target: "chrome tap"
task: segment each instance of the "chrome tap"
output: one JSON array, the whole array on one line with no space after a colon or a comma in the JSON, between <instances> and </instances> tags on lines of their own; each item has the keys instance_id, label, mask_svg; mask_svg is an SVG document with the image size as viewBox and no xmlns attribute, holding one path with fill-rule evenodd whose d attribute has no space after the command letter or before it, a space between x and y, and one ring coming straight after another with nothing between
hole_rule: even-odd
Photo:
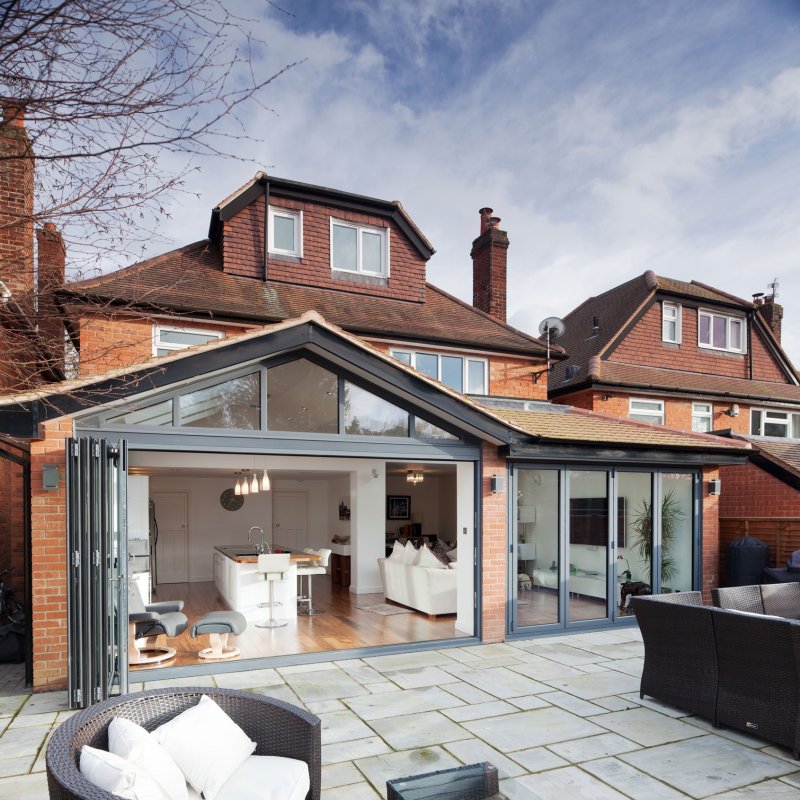
<instances>
[{"instance_id":1,"label":"chrome tap","mask_svg":"<svg viewBox=\"0 0 800 800\"><path fill-rule=\"evenodd\" d=\"M264 539L265 534L263 528L254 524L248 531L248 543L252 545L252 541L251 539L253 531L260 531L260 542L254 546L257 554L262 554L266 552L271 553L271 547Z\"/></svg>"}]
</instances>

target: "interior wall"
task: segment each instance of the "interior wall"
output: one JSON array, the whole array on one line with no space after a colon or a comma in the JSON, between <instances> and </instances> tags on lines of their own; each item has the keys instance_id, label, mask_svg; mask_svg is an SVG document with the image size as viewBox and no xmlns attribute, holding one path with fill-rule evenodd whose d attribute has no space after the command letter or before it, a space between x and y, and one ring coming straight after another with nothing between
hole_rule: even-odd
<instances>
[{"instance_id":1,"label":"interior wall","mask_svg":"<svg viewBox=\"0 0 800 800\"><path fill-rule=\"evenodd\" d=\"M447 541L453 541L456 537L456 479L455 470L451 476L427 476L421 484L409 484L404 475L386 475L386 495L406 495L410 497L410 508L411 518L407 520L391 520L385 517L384 505L385 532L396 533L401 526L411 523L421 523L423 535L435 535Z\"/></svg>"}]
</instances>

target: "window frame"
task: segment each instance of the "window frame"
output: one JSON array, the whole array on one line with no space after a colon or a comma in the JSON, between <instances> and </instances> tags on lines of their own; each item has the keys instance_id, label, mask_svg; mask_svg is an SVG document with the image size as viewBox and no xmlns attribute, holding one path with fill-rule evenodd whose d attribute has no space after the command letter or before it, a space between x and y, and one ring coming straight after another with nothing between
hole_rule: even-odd
<instances>
[{"instance_id":1,"label":"window frame","mask_svg":"<svg viewBox=\"0 0 800 800\"><path fill-rule=\"evenodd\" d=\"M330 217L329 226L330 267L332 272L342 272L380 278L388 278L390 274L390 229L386 227L378 227L347 221L334 217ZM333 238L334 226L353 229L356 231L356 269L338 266L334 263L334 251ZM365 269L362 262L363 254L362 235L365 233L379 235L381 239L381 271Z\"/></svg>"},{"instance_id":2,"label":"window frame","mask_svg":"<svg viewBox=\"0 0 800 800\"><path fill-rule=\"evenodd\" d=\"M781 439L785 439L791 441L798 441L800 438L792 435L793 431L796 426L800 430L800 413L786 409L786 410L773 409L762 407L750 407L750 424L749 429L750 435ZM778 425L784 425L786 432L786 436L779 436L764 433L767 424ZM754 432L753 418L755 414L760 414L760 432ZM785 415L785 419L768 418L772 415L778 414Z\"/></svg>"},{"instance_id":3,"label":"window frame","mask_svg":"<svg viewBox=\"0 0 800 800\"><path fill-rule=\"evenodd\" d=\"M272 255L285 256L303 258L303 210L289 209L271 205L270 204L268 212L268 253ZM287 250L275 247L274 220L275 216L292 218L295 222L295 229L294 246L293 250Z\"/></svg>"},{"instance_id":4,"label":"window frame","mask_svg":"<svg viewBox=\"0 0 800 800\"><path fill-rule=\"evenodd\" d=\"M181 352L187 349L205 344L213 340L220 340L226 337L224 332L216 330L203 328L185 327L170 325L162 325L157 322L153 323L152 342L152 354L155 358L159 355L157 350L166 350L171 352L163 355L167 355L173 352ZM195 333L209 336L207 342L200 342L193 344L182 344L167 342L165 343L160 341L160 334L164 330L179 333Z\"/></svg>"},{"instance_id":5,"label":"window frame","mask_svg":"<svg viewBox=\"0 0 800 800\"><path fill-rule=\"evenodd\" d=\"M662 341L667 343L676 344L681 344L682 340L682 308L681 304L666 300L662 302ZM672 322L675 322L675 339L668 338L667 333L667 325ZM666 312L670 308L674 313L674 318L669 318Z\"/></svg>"},{"instance_id":6,"label":"window frame","mask_svg":"<svg viewBox=\"0 0 800 800\"><path fill-rule=\"evenodd\" d=\"M437 375L436 380L454 391L459 391L443 383L441 378L442 372L442 357L456 357L462 360L462 388L461 393L472 396L487 396L489 379L489 359L456 353L422 350L414 350L407 348L402 347L398 348L389 348L389 355L404 364L407 363L396 356L400 354L410 357L410 364L405 364L416 370L416 356L419 354L435 356L437 360ZM483 364L484 369L483 382L483 391L479 393L472 393L467 391L469 375L469 362L477 362Z\"/></svg>"},{"instance_id":7,"label":"window frame","mask_svg":"<svg viewBox=\"0 0 800 800\"><path fill-rule=\"evenodd\" d=\"M639 397L629 397L629 407L628 418L633 420L647 423L665 425L665 405L664 400ZM633 404L637 402L656 404L660 404L660 412L651 411L647 409L634 409ZM638 417L652 417L652 419L641 419ZM631 416L634 414L638 416Z\"/></svg>"},{"instance_id":8,"label":"window frame","mask_svg":"<svg viewBox=\"0 0 800 800\"><path fill-rule=\"evenodd\" d=\"M708 433L713 431L713 404L709 402L692 402L692 431L698 433ZM709 425L708 430L700 430L695 428L695 419L701 419L708 420ZM708 409L708 411L698 411L698 407L703 407Z\"/></svg>"},{"instance_id":9,"label":"window frame","mask_svg":"<svg viewBox=\"0 0 800 800\"><path fill-rule=\"evenodd\" d=\"M723 313L705 308L698 308L697 333L698 347L702 349L713 350L720 352L728 352L738 354L745 354L747 351L746 332L746 322L745 318L741 316ZM713 318L720 318L726 320L726 347L720 347L713 345ZM730 346L731 336L731 323L734 321L739 322L741 331L740 348L735 348ZM709 343L705 343L701 341L701 326L700 321L703 316L709 317L711 321L709 327Z\"/></svg>"}]
</instances>

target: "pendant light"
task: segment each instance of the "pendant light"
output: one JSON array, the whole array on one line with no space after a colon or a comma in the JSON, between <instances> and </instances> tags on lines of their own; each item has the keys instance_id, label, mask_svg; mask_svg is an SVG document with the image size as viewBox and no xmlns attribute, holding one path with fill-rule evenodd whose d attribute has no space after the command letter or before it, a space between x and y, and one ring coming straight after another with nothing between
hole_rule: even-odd
<instances>
[{"instance_id":1,"label":"pendant light","mask_svg":"<svg viewBox=\"0 0 800 800\"><path fill-rule=\"evenodd\" d=\"M237 476L236 483L234 489L234 494L239 497L242 493L242 489L239 478L239 474L237 472Z\"/></svg>"},{"instance_id":2,"label":"pendant light","mask_svg":"<svg viewBox=\"0 0 800 800\"><path fill-rule=\"evenodd\" d=\"M248 483L247 474L245 469L242 481L241 490L241 495L250 495L250 488Z\"/></svg>"},{"instance_id":3,"label":"pendant light","mask_svg":"<svg viewBox=\"0 0 800 800\"><path fill-rule=\"evenodd\" d=\"M261 479L261 491L269 491L271 487L270 479L267 473L266 469L264 469Z\"/></svg>"},{"instance_id":4,"label":"pendant light","mask_svg":"<svg viewBox=\"0 0 800 800\"><path fill-rule=\"evenodd\" d=\"M259 483L257 477L254 472L250 486L250 492L253 494L257 494L259 490Z\"/></svg>"}]
</instances>

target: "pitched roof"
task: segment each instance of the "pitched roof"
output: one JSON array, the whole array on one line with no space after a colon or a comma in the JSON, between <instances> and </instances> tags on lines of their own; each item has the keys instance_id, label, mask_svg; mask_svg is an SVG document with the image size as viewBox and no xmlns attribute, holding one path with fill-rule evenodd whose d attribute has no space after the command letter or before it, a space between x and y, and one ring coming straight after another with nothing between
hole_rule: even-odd
<instances>
[{"instance_id":1,"label":"pitched roof","mask_svg":"<svg viewBox=\"0 0 800 800\"><path fill-rule=\"evenodd\" d=\"M732 401L748 401L800 403L800 386L796 385L721 376L717 375L626 364L593 359L591 363L591 377L594 384L653 391L693 393L711 397L723 397Z\"/></svg>"},{"instance_id":2,"label":"pitched roof","mask_svg":"<svg viewBox=\"0 0 800 800\"><path fill-rule=\"evenodd\" d=\"M568 406L553 406L548 409L540 408L533 410L507 409L493 409L493 414L541 441L562 441L647 447L662 447L712 451L741 451L743 442L711 435L677 431L664 426L613 417Z\"/></svg>"},{"instance_id":3,"label":"pitched roof","mask_svg":"<svg viewBox=\"0 0 800 800\"><path fill-rule=\"evenodd\" d=\"M652 302L658 293L698 302L709 302L745 311L755 308L753 303L697 281L688 282L657 275L649 270L642 274L599 295L586 300L564 317L566 332L558 341L568 353L567 359L555 365L548 382L551 395L559 395L597 379L599 373L611 380L611 363L605 360L605 356L640 312ZM734 390L744 397L744 384L751 385L751 381L739 381L741 386L734 386L735 380L694 374L685 372L679 386L675 387L667 381L661 388L692 389L694 376L701 381L705 378L731 385L720 390L724 394ZM761 324L760 315L755 315L767 343L786 367L787 374L794 375L794 370L768 326ZM644 375L630 371L631 380L644 381ZM623 369L616 373L615 383L623 384ZM757 388L751 391L758 397L770 395ZM598 323L597 333L593 331L594 320ZM630 370L649 369L645 367L634 367ZM766 384L774 388L779 384Z\"/></svg>"},{"instance_id":4,"label":"pitched roof","mask_svg":"<svg viewBox=\"0 0 800 800\"><path fill-rule=\"evenodd\" d=\"M67 285L60 293L62 304L79 300L121 304L151 312L173 311L180 314L264 324L297 317L309 310L315 310L333 323L358 334L450 344L534 356L543 355L546 349L543 342L491 317L430 284L426 284L425 303L420 303L272 281L259 281L224 273L218 247L205 240L108 274ZM556 357L564 352L556 348Z\"/></svg>"},{"instance_id":5,"label":"pitched roof","mask_svg":"<svg viewBox=\"0 0 800 800\"><path fill-rule=\"evenodd\" d=\"M753 438L747 438L753 447L765 458L793 474L796 478L800 479L800 441L795 441Z\"/></svg>"}]
</instances>

